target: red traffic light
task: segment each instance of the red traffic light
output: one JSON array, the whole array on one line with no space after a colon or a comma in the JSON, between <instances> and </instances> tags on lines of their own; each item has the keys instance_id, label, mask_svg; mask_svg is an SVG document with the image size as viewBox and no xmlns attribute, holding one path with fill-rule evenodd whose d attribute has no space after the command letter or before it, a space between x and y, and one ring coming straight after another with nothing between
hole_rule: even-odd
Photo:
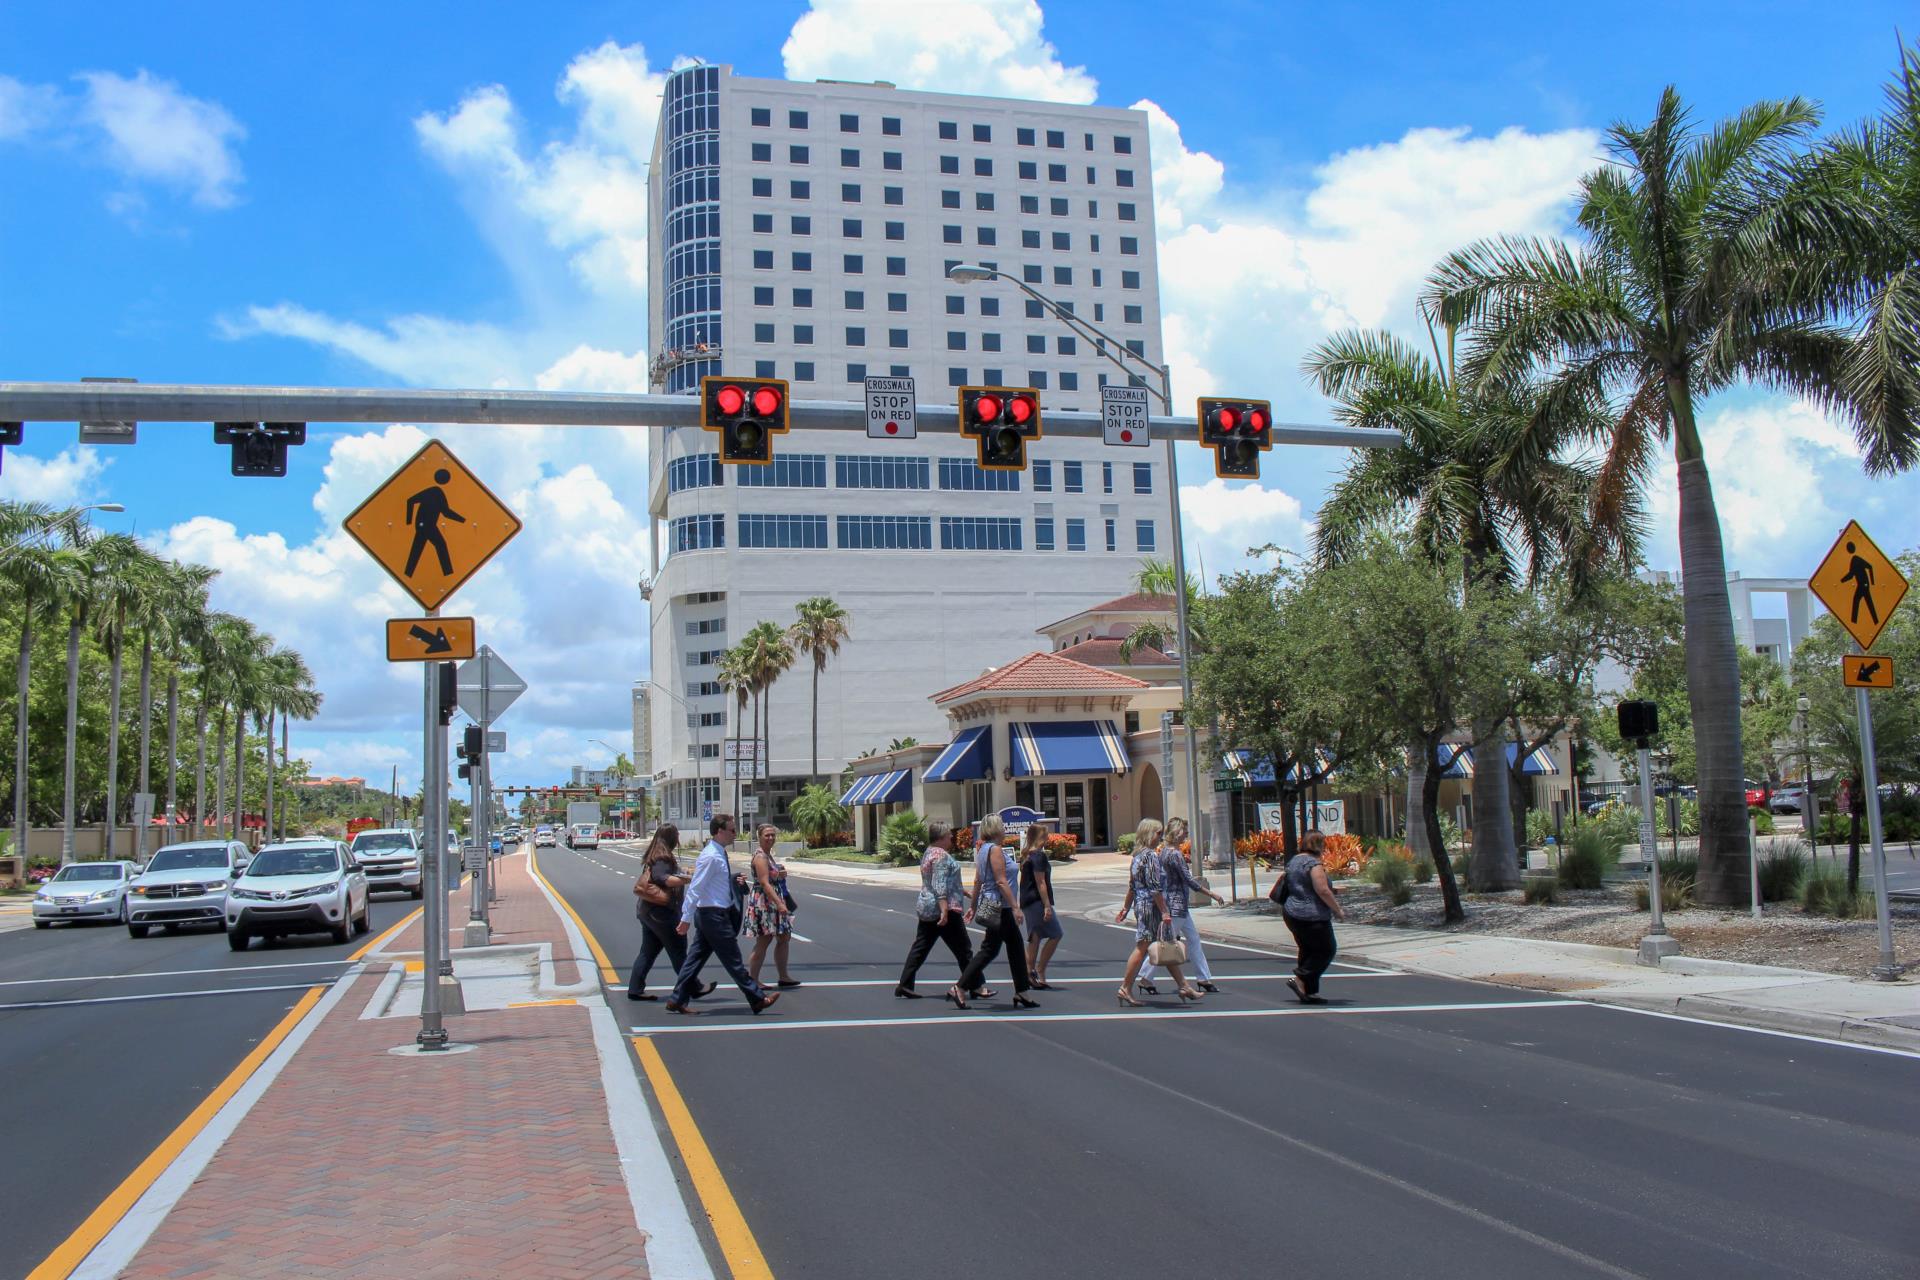
<instances>
[{"instance_id":1,"label":"red traffic light","mask_svg":"<svg viewBox=\"0 0 1920 1280\"><path fill-rule=\"evenodd\" d=\"M752 398L754 412L763 416L770 416L778 412L782 403L782 397L776 388L763 385L756 389Z\"/></svg>"},{"instance_id":2,"label":"red traffic light","mask_svg":"<svg viewBox=\"0 0 1920 1280\"><path fill-rule=\"evenodd\" d=\"M739 386L727 385L720 388L715 394L715 402L720 411L730 415L739 413L745 404L745 394Z\"/></svg>"},{"instance_id":3,"label":"red traffic light","mask_svg":"<svg viewBox=\"0 0 1920 1280\"><path fill-rule=\"evenodd\" d=\"M1027 396L1012 396L1007 403L1007 413L1014 423L1023 425L1032 419L1035 413L1035 403Z\"/></svg>"},{"instance_id":4,"label":"red traffic light","mask_svg":"<svg viewBox=\"0 0 1920 1280\"><path fill-rule=\"evenodd\" d=\"M1232 431L1239 421L1238 415L1234 409L1222 406L1212 410L1209 416L1208 425L1217 431L1226 432Z\"/></svg>"},{"instance_id":5,"label":"red traffic light","mask_svg":"<svg viewBox=\"0 0 1920 1280\"><path fill-rule=\"evenodd\" d=\"M1245 429L1252 434L1256 434L1266 431L1270 424L1268 416L1263 409L1255 407L1249 409L1245 418Z\"/></svg>"},{"instance_id":6,"label":"red traffic light","mask_svg":"<svg viewBox=\"0 0 1920 1280\"><path fill-rule=\"evenodd\" d=\"M998 420L1001 412L1001 402L996 398L989 395L983 395L974 400L974 416L977 421L984 423L990 423Z\"/></svg>"}]
</instances>

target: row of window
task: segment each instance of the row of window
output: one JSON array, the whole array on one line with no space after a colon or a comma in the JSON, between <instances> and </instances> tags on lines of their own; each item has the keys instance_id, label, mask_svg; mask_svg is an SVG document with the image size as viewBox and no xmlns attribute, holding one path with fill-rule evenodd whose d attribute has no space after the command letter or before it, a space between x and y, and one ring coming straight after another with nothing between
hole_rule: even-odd
<instances>
[{"instance_id":1,"label":"row of window","mask_svg":"<svg viewBox=\"0 0 1920 1280\"><path fill-rule=\"evenodd\" d=\"M947 386L952 387L975 385L1001 386L1020 385L1038 390L1081 391L1080 373L1074 371L1059 371L1057 382L1048 370L1027 369L1024 382L1010 382L1005 368L984 367L978 380L972 377L969 367L955 366L947 369ZM794 382L810 383L820 381L817 362L809 360L793 360L787 374L779 373L779 361L755 360L753 378L785 377ZM870 366L863 362L849 362L846 366L846 383L861 384L869 376L911 377L910 365ZM905 330L889 330L889 347L900 350L909 347ZM1128 385L1144 387L1145 383L1138 375L1129 375ZM1100 388L1108 385L1108 374L1097 374L1096 383ZM1055 403L1054 408L1071 411L1075 406Z\"/></svg>"},{"instance_id":2,"label":"row of window","mask_svg":"<svg viewBox=\"0 0 1920 1280\"><path fill-rule=\"evenodd\" d=\"M788 198L794 200L812 200L812 180L789 177L787 181ZM750 194L758 198L772 198L775 190L775 178L752 176L749 180ZM882 185L882 204L900 206L905 205L905 188L900 186ZM841 183L841 199L844 203L863 203L863 189L860 183ZM1135 185L1132 170L1120 170L1115 172L1116 186L1130 189ZM1021 212L1038 214L1039 196L1021 195ZM1067 181L1065 166L1049 166L1048 181L1063 183ZM959 209L958 191L942 191L942 207ZM1032 164L1023 162L1019 166L1019 177L1024 180L1039 180ZM976 161L975 176L990 176L991 161ZM1097 185L1097 171L1090 167L1086 170L1086 185ZM959 169L946 167L945 162L953 157L942 157L941 173L957 176ZM1088 217L1098 218L1098 201L1088 200ZM1119 207L1130 212L1122 220L1134 220L1135 205L1129 203ZM976 208L990 210L994 207L992 201L976 203ZM1064 204L1064 199L1053 198L1051 203Z\"/></svg>"},{"instance_id":3,"label":"row of window","mask_svg":"<svg viewBox=\"0 0 1920 1280\"><path fill-rule=\"evenodd\" d=\"M685 635L694 636L714 634L724 635L726 628L726 622L723 617L713 619L690 620L685 623Z\"/></svg>"},{"instance_id":4,"label":"row of window","mask_svg":"<svg viewBox=\"0 0 1920 1280\"><path fill-rule=\"evenodd\" d=\"M835 487L846 489L927 490L932 486L930 460L924 456L834 455ZM826 455L782 453L769 464L735 468L741 487L826 488ZM973 459L962 456L940 457L940 489L952 491L1020 491L1019 472L983 471ZM716 454L702 453L673 458L669 464L670 492L725 485L726 468L720 465ZM1116 492L1116 475L1125 476L1124 467L1131 465L1131 488L1133 495L1153 494L1153 465L1142 461L1129 464L1102 461L1098 464L1100 492L1110 495ZM1079 495L1087 491L1087 463L1080 460L1059 460L1060 492ZM1037 493L1054 492L1056 460L1036 458L1031 464L1032 489ZM725 624L717 621L707 624L718 630Z\"/></svg>"},{"instance_id":5,"label":"row of window","mask_svg":"<svg viewBox=\"0 0 1920 1280\"><path fill-rule=\"evenodd\" d=\"M861 117L856 113L838 113L838 130L845 135L861 133ZM769 107L750 107L749 121L753 127L772 127L773 109ZM1016 145L1030 147L1038 145L1041 131L1034 127L1015 127ZM786 114L787 128L803 130L809 128L810 113L802 109L787 109ZM960 139L960 124L954 121L938 121L935 134L939 140L956 141ZM990 124L975 122L970 125L970 141L980 144L992 144L992 128ZM1044 130L1046 148L1059 150L1066 148L1066 130ZM1133 154L1133 140L1130 135L1110 135L1114 154ZM902 120L898 117L882 116L881 131L884 136L902 136ZM1084 150L1096 150L1095 134L1087 131L1084 135Z\"/></svg>"},{"instance_id":6,"label":"row of window","mask_svg":"<svg viewBox=\"0 0 1920 1280\"><path fill-rule=\"evenodd\" d=\"M1019 273L1026 284L1044 283L1048 274L1040 264L1025 264ZM1074 268L1067 266L1055 266L1050 274L1054 285L1069 287L1075 286ZM754 306L775 306L775 286L753 286ZM792 288L792 306L808 309L814 305L813 287ZM865 290L846 290L843 301L844 310L865 310ZM1120 272L1122 290L1136 291L1142 288L1142 272L1130 269ZM753 260L756 270L774 270L773 250L755 250ZM893 276L906 276L906 259L898 257L887 257L886 274ZM794 253L794 271L809 273L813 270L811 253ZM906 294L890 292L887 296L888 311L907 311ZM1090 286L1096 288L1104 287L1104 273L1102 268L1090 268ZM1026 314L1032 319L1045 314L1041 303L1029 300ZM942 276L961 262L954 258L943 265ZM998 262L983 262L983 266L998 269ZM983 302L982 314L998 314L997 307L989 313ZM863 273L863 263L854 273Z\"/></svg>"},{"instance_id":7,"label":"row of window","mask_svg":"<svg viewBox=\"0 0 1920 1280\"><path fill-rule=\"evenodd\" d=\"M933 516L841 515L835 517L836 545L841 549L932 549ZM808 514L741 514L739 518L739 545L747 548L828 549L828 516ZM940 550L1023 551L1023 519L1015 517L941 515L938 519ZM724 517L719 514L679 518L669 522L675 551L724 546ZM1067 516L1064 520L1065 551L1088 551L1087 518ZM1033 518L1033 550L1057 550L1055 517L1037 516ZM1152 519L1135 519L1133 551L1157 551L1155 523ZM1105 550L1119 551L1119 519L1105 516L1101 521ZM717 664L724 650L688 651L685 664L690 667Z\"/></svg>"},{"instance_id":8,"label":"row of window","mask_svg":"<svg viewBox=\"0 0 1920 1280\"><path fill-rule=\"evenodd\" d=\"M816 340L816 326L812 324L791 325L791 344L797 346L813 345ZM753 325L753 341L757 344L773 344L779 341L774 323L758 322ZM844 330L844 344L849 347L864 347L868 345L868 329L864 326L847 326ZM970 337L966 331L955 330L946 332L946 349L952 351L968 351ZM984 352L1002 351L1002 335L996 332L978 334L979 349ZM1058 355L1073 356L1078 354L1076 337L1055 335L1055 348ZM1027 354L1047 354L1046 337L1040 334L1029 334L1024 338ZM909 347L909 329L888 329L888 346L895 348Z\"/></svg>"},{"instance_id":9,"label":"row of window","mask_svg":"<svg viewBox=\"0 0 1920 1280\"><path fill-rule=\"evenodd\" d=\"M669 280L677 279L688 272L675 270L674 265L682 255L711 253L712 271L718 272L720 247L716 242L703 242L670 250ZM812 272L815 255L812 250L791 250L789 261L793 272ZM756 270L775 269L776 255L773 249L754 249L751 263ZM1053 232L1048 247L1055 251L1072 252L1072 233ZM850 274L864 273L864 255L843 253L843 271ZM976 227L976 243L981 246L997 246L997 232L993 227ZM963 228L956 225L942 227L942 243L964 244ZM1139 256L1138 237L1119 237L1120 256ZM1022 231L1022 248L1039 249L1043 247L1041 233L1037 231ZM906 275L906 259L901 257L887 257L886 270L888 275ZM894 241L904 240L904 223L887 222L886 239ZM1096 254L1102 252L1100 236L1092 233L1089 238L1089 252ZM796 216L791 220L797 224L811 222L807 218ZM764 217L770 224L772 215L755 215L756 224ZM706 274L709 268L700 266L697 273Z\"/></svg>"}]
</instances>

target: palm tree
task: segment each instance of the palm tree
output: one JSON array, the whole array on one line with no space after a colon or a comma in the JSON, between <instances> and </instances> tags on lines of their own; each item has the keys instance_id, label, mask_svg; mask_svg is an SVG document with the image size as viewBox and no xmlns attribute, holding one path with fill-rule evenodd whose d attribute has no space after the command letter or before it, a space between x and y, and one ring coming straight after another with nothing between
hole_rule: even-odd
<instances>
[{"instance_id":1,"label":"palm tree","mask_svg":"<svg viewBox=\"0 0 1920 1280\"><path fill-rule=\"evenodd\" d=\"M62 820L62 862L74 860L76 758L78 725L78 684L80 664L80 640L98 604L96 577L103 554L109 560L120 553L113 549L97 550L98 544L128 539L127 535L119 534L96 540L86 525L74 520L66 526L70 531L70 545L66 549L75 560L77 573L60 600L68 622L64 772Z\"/></svg>"},{"instance_id":2,"label":"palm tree","mask_svg":"<svg viewBox=\"0 0 1920 1280\"><path fill-rule=\"evenodd\" d=\"M194 834L197 839L206 834L206 788L208 723L224 673L224 646L229 643L234 627L242 622L235 614L207 611L197 619L196 666L196 749ZM215 813L224 807L224 750L218 754ZM219 739L224 742L225 714L223 703L218 722Z\"/></svg>"},{"instance_id":3,"label":"palm tree","mask_svg":"<svg viewBox=\"0 0 1920 1280\"><path fill-rule=\"evenodd\" d=\"M98 633L108 652L110 666L106 798L104 821L105 856L114 857L114 841L119 799L119 748L124 651L128 626L154 595L161 572L161 560L129 535L117 534L102 538L95 544L93 589ZM143 702L148 693L144 664L141 694Z\"/></svg>"},{"instance_id":4,"label":"palm tree","mask_svg":"<svg viewBox=\"0 0 1920 1280\"><path fill-rule=\"evenodd\" d=\"M291 649L279 648L268 656L263 666L264 720L266 767L265 800L266 826L262 839L274 839L276 809L274 799L276 772L273 761L273 730L276 717L279 721L282 738L282 769L289 763L288 726L292 718L309 719L317 712L322 698L313 687L311 673L301 656ZM286 838L283 814L279 826L279 838Z\"/></svg>"},{"instance_id":5,"label":"palm tree","mask_svg":"<svg viewBox=\"0 0 1920 1280\"><path fill-rule=\"evenodd\" d=\"M753 694L756 754L753 772L756 782L770 778L770 733L771 687L777 679L795 664L796 654L784 631L775 623L763 621L754 626L743 639L748 651L747 670Z\"/></svg>"},{"instance_id":6,"label":"palm tree","mask_svg":"<svg viewBox=\"0 0 1920 1280\"><path fill-rule=\"evenodd\" d=\"M795 621L789 624L785 635L798 654L810 658L812 667L811 740L810 781L820 783L818 763L818 721L820 676L830 658L837 655L841 644L849 638L850 614L829 597L819 596L799 602Z\"/></svg>"},{"instance_id":7,"label":"palm tree","mask_svg":"<svg viewBox=\"0 0 1920 1280\"><path fill-rule=\"evenodd\" d=\"M178 751L177 746L180 674L189 652L201 653L209 634L208 588L217 571L203 566L177 563L170 568L163 591L162 623L169 660L167 704L167 791L166 812L170 821L177 812ZM195 822L198 828L201 796L196 795ZM204 766L204 747L200 756ZM169 839L174 831L169 825Z\"/></svg>"},{"instance_id":8,"label":"palm tree","mask_svg":"<svg viewBox=\"0 0 1920 1280\"><path fill-rule=\"evenodd\" d=\"M752 683L748 670L748 649L744 640L721 654L716 669L717 680L723 688L732 692L736 702L733 740L737 743L740 738L740 729L750 696ZM736 758L733 812L737 815L739 809L740 789L740 774Z\"/></svg>"},{"instance_id":9,"label":"palm tree","mask_svg":"<svg viewBox=\"0 0 1920 1280\"><path fill-rule=\"evenodd\" d=\"M0 577L19 604L20 632L17 666L14 783L15 852L25 857L28 831L29 713L31 658L36 622L52 620L60 611L62 601L81 584L79 563L73 555L42 540L62 527L62 516L41 503L0 503Z\"/></svg>"},{"instance_id":10,"label":"palm tree","mask_svg":"<svg viewBox=\"0 0 1920 1280\"><path fill-rule=\"evenodd\" d=\"M1597 478L1601 492L1625 492L1650 470L1657 442L1671 438L1677 466L1687 674L1698 760L1701 845L1697 891L1704 903L1730 905L1745 901L1748 877L1737 662L1721 535L1696 414L1698 398L1744 379L1797 391L1829 404L1841 401L1847 335L1827 318L1834 303L1818 259L1875 235L1867 201L1841 184L1789 182L1791 152L1817 124L1818 110L1802 99L1759 102L1704 133L1693 127L1676 91L1669 86L1647 126L1615 125L1608 134L1616 163L1590 173L1582 182L1579 222L1586 240L1579 248L1532 238L1505 238L1469 246L1443 260L1425 297L1428 312L1446 324L1479 329L1483 342L1465 371L1470 380L1526 379L1551 370L1545 405L1617 396L1621 404Z\"/></svg>"},{"instance_id":11,"label":"palm tree","mask_svg":"<svg viewBox=\"0 0 1920 1280\"><path fill-rule=\"evenodd\" d=\"M1567 449L1606 430L1605 404L1557 402L1544 413L1537 386L1515 378L1462 384L1455 361L1456 333L1449 326L1444 347L1429 324L1432 357L1389 333L1350 331L1334 335L1309 354L1303 365L1344 425L1397 430L1405 441L1399 450L1365 450L1353 457L1319 513L1315 547L1321 564L1340 564L1364 548L1369 533L1404 522L1419 553L1437 565L1464 551L1468 592L1508 591L1522 574L1537 584L1553 565L1571 562L1579 575L1637 542L1638 506L1632 491L1595 503L1595 466L1564 459ZM1468 881L1478 891L1499 891L1521 886L1516 841L1510 821L1510 774L1504 763L1505 708L1484 707L1471 727L1482 765L1473 771L1474 835ZM1409 809L1418 813L1413 787L1431 766L1417 750L1409 760ZM1426 827L1409 822L1418 849ZM1598 513L1605 524L1589 524L1589 512Z\"/></svg>"},{"instance_id":12,"label":"palm tree","mask_svg":"<svg viewBox=\"0 0 1920 1280\"><path fill-rule=\"evenodd\" d=\"M236 840L244 839L246 728L248 718L264 716L266 662L272 651L272 639L245 620L237 620L224 647L228 703L233 719L233 821L229 838Z\"/></svg>"}]
</instances>

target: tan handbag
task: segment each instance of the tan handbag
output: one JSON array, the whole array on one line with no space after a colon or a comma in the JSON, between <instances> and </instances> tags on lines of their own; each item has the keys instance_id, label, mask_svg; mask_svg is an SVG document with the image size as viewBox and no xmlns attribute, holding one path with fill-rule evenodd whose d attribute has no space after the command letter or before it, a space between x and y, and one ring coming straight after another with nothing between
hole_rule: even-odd
<instances>
[{"instance_id":1,"label":"tan handbag","mask_svg":"<svg viewBox=\"0 0 1920 1280\"><path fill-rule=\"evenodd\" d=\"M1171 940L1158 940L1151 943L1149 949L1149 961L1158 968L1170 965L1184 965L1187 961L1187 949L1183 938Z\"/></svg>"}]
</instances>

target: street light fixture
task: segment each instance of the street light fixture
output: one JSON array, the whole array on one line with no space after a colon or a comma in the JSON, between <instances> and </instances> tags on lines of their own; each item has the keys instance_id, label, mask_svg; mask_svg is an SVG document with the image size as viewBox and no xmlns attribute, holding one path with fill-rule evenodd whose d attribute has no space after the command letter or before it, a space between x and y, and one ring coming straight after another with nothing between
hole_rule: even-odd
<instances>
[{"instance_id":1,"label":"street light fixture","mask_svg":"<svg viewBox=\"0 0 1920 1280\"><path fill-rule=\"evenodd\" d=\"M1170 396L1170 367L1153 362L1063 305L1018 278L982 264L959 264L949 267L946 278L964 286L996 279L1006 281L1025 293L1084 340L1092 344L1095 351L1131 377L1138 371L1128 363L1158 376L1157 393L1169 417L1173 412ZM1189 656L1190 640L1183 531L1174 436L1167 434L1166 449L1176 610L1178 660L1182 690L1182 710L1190 800L1195 820L1199 817L1202 805L1196 738L1191 716L1194 700ZM1221 841L1210 820L1206 825L1209 852L1218 853ZM1233 866L1230 848L1225 854L1230 870Z\"/></svg>"}]
</instances>

